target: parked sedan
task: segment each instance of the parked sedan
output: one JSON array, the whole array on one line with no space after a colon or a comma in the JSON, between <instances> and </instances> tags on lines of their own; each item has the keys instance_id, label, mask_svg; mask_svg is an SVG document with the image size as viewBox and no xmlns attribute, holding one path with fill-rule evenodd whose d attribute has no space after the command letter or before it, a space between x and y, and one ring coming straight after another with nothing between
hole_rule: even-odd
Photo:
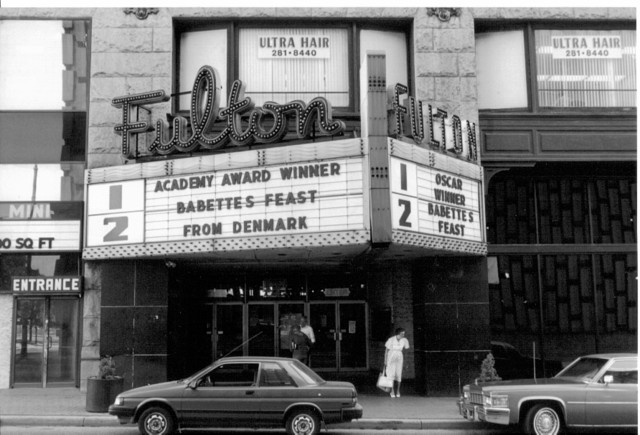
<instances>
[{"instance_id":1,"label":"parked sedan","mask_svg":"<svg viewBox=\"0 0 640 435\"><path fill-rule=\"evenodd\" d=\"M150 385L126 391L117 396L113 405L109 406L109 413L118 417L121 424L137 423L142 435L165 435L186 427L285 427L289 434L318 434L322 421L326 424L346 422L363 417L363 409L357 401L357 393L353 384L346 382L325 381L307 366L294 359L267 357L231 357L220 359L187 379Z\"/></svg>"},{"instance_id":2,"label":"parked sedan","mask_svg":"<svg viewBox=\"0 0 640 435\"><path fill-rule=\"evenodd\" d=\"M470 420L506 425L520 425L523 433L551 435L561 432L565 426L575 428L606 428L611 429L638 428L638 390L637 375L638 371L636 354L600 354L580 357L552 378L490 382L468 385L463 387L463 395L458 402L459 410L462 416Z\"/></svg>"}]
</instances>

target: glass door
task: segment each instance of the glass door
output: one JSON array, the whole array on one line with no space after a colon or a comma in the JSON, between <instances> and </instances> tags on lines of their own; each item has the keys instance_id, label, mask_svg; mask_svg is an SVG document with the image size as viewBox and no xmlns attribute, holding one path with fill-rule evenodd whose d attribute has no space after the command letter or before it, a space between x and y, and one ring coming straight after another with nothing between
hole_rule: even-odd
<instances>
[{"instance_id":1,"label":"glass door","mask_svg":"<svg viewBox=\"0 0 640 435\"><path fill-rule=\"evenodd\" d=\"M272 303L265 304L248 304L248 320L249 318L247 345L248 351L247 355L256 356L275 356L275 333L274 310L275 305Z\"/></svg>"},{"instance_id":2,"label":"glass door","mask_svg":"<svg viewBox=\"0 0 640 435\"><path fill-rule=\"evenodd\" d=\"M310 324L314 331L316 342L312 349L310 360L310 366L314 369L319 369L338 370L338 361L337 356L339 351L338 342L337 314L336 316L337 304L334 302L325 303L321 302L312 302L309 306L309 316Z\"/></svg>"},{"instance_id":3,"label":"glass door","mask_svg":"<svg viewBox=\"0 0 640 435\"><path fill-rule=\"evenodd\" d=\"M367 327L366 306L365 302L337 301L331 302L311 302L309 306L311 326L315 329L316 343L312 349L310 361L310 366L314 369L329 371L333 370L342 371L366 369L368 360L367 351Z\"/></svg>"},{"instance_id":4,"label":"glass door","mask_svg":"<svg viewBox=\"0 0 640 435\"><path fill-rule=\"evenodd\" d=\"M237 304L220 304L214 305L214 323L215 327L213 337L214 360L226 356L239 356L243 355L243 305L239 303Z\"/></svg>"},{"instance_id":5,"label":"glass door","mask_svg":"<svg viewBox=\"0 0 640 435\"><path fill-rule=\"evenodd\" d=\"M44 348L45 334L44 330L45 318L45 298L38 298L36 299L17 299L16 304L14 369L13 373L14 379L14 384L30 384L33 386L44 386Z\"/></svg>"},{"instance_id":6,"label":"glass door","mask_svg":"<svg viewBox=\"0 0 640 435\"><path fill-rule=\"evenodd\" d=\"M277 307L278 311L277 317L279 322L278 329L278 356L287 357L291 357L292 353L290 347L290 333L292 325L297 324L299 325L301 319L304 314L304 303L300 302L296 302L292 303L278 303Z\"/></svg>"},{"instance_id":7,"label":"glass door","mask_svg":"<svg viewBox=\"0 0 640 435\"><path fill-rule=\"evenodd\" d=\"M14 369L13 382L14 386L40 386L45 387L54 384L61 386L72 386L77 385L78 299L71 299L42 297L43 298L17 298L16 303Z\"/></svg>"},{"instance_id":8,"label":"glass door","mask_svg":"<svg viewBox=\"0 0 640 435\"><path fill-rule=\"evenodd\" d=\"M340 356L339 365L341 370L358 369L366 368L368 359L367 355L366 306L364 303L352 302L338 302L339 314L339 324Z\"/></svg>"}]
</instances>

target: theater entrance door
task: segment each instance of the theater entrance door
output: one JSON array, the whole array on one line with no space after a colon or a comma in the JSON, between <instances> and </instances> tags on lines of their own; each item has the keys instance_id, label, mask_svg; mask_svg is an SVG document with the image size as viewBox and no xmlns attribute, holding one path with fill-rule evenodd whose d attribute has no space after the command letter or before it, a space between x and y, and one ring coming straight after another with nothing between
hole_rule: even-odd
<instances>
[{"instance_id":1,"label":"theater entrance door","mask_svg":"<svg viewBox=\"0 0 640 435\"><path fill-rule=\"evenodd\" d=\"M309 321L315 332L316 342L313 348L310 359L310 366L316 371L349 371L364 370L368 368L367 327L367 312L366 303L361 301L343 301L321 302L309 302Z\"/></svg>"}]
</instances>

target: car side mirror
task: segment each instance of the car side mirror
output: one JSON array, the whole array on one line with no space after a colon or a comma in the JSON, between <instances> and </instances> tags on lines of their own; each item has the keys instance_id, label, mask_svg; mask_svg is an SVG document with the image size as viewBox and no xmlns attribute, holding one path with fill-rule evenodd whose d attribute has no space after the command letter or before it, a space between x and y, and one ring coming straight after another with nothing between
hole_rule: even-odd
<instances>
[{"instance_id":1,"label":"car side mirror","mask_svg":"<svg viewBox=\"0 0 640 435\"><path fill-rule=\"evenodd\" d=\"M611 383L615 380L614 379L613 375L605 375L603 381L604 379L604 383L607 384Z\"/></svg>"}]
</instances>

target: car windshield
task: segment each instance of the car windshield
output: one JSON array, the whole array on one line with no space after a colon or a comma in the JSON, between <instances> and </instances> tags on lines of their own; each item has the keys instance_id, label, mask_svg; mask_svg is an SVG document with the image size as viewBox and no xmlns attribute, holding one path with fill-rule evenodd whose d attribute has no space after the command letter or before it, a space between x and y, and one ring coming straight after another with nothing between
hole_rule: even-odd
<instances>
[{"instance_id":1,"label":"car windshield","mask_svg":"<svg viewBox=\"0 0 640 435\"><path fill-rule=\"evenodd\" d=\"M593 379L594 377L606 363L607 359L595 358L580 358L572 364L556 375L556 377L562 378L567 377L583 379L589 381Z\"/></svg>"},{"instance_id":2,"label":"car windshield","mask_svg":"<svg viewBox=\"0 0 640 435\"><path fill-rule=\"evenodd\" d=\"M299 361L295 360L290 365L291 369L296 372L299 377L302 378L305 383L313 385L317 385L326 382L321 377L308 367Z\"/></svg>"}]
</instances>

